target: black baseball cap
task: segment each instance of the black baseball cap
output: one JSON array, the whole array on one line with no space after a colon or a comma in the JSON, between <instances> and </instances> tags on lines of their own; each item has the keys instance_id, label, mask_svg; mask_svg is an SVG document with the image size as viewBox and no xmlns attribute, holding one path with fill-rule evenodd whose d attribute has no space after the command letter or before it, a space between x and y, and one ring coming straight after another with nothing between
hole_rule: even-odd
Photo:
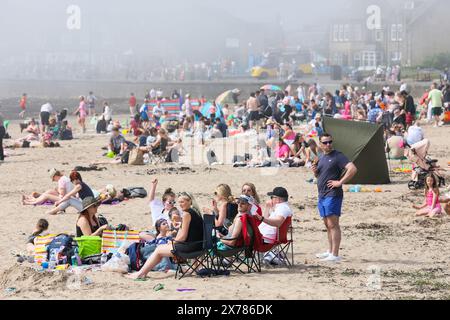
<instances>
[{"instance_id":1,"label":"black baseball cap","mask_svg":"<svg viewBox=\"0 0 450 320\"><path fill-rule=\"evenodd\" d=\"M273 197L271 196L275 196L280 198L284 198L288 199L289 197L288 193L286 189L282 187L277 187L273 189L273 191L268 193L267 195Z\"/></svg>"}]
</instances>

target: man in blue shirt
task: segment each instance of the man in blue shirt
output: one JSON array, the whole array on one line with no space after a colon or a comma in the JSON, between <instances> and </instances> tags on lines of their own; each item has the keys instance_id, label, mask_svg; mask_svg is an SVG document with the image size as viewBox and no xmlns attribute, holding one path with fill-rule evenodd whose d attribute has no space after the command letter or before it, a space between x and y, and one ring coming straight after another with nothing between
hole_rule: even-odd
<instances>
[{"instance_id":1,"label":"man in blue shirt","mask_svg":"<svg viewBox=\"0 0 450 320\"><path fill-rule=\"evenodd\" d=\"M332 145L333 141L331 135L324 133L319 137L320 146L323 151L323 155L319 158L318 162L313 162L312 169L318 181L317 183L319 192L318 209L327 229L329 244L329 250L325 253L316 255L321 261L334 262L338 262L342 259L339 256L339 250L341 239L341 232L339 224L343 200L343 191L342 186L353 178L357 172L357 168L345 155L338 151L334 150Z\"/></svg>"}]
</instances>

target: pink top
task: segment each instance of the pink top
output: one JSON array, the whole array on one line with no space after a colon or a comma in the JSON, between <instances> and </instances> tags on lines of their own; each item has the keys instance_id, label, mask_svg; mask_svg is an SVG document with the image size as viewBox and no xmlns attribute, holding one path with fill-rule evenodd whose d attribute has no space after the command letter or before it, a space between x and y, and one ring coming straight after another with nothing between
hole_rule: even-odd
<instances>
[{"instance_id":1,"label":"pink top","mask_svg":"<svg viewBox=\"0 0 450 320\"><path fill-rule=\"evenodd\" d=\"M83 101L81 101L79 107L79 117L82 118L86 118L87 114L87 112L86 103Z\"/></svg>"},{"instance_id":2,"label":"pink top","mask_svg":"<svg viewBox=\"0 0 450 320\"><path fill-rule=\"evenodd\" d=\"M434 207L431 208L431 207L433 203L434 194L433 190L429 190L427 194L426 199L427 206L428 206L432 209L438 208L442 208L441 207L439 200L440 199L436 199L436 203Z\"/></svg>"},{"instance_id":3,"label":"pink top","mask_svg":"<svg viewBox=\"0 0 450 320\"><path fill-rule=\"evenodd\" d=\"M276 157L279 158L283 158L288 156L290 151L290 148L285 144L284 143L281 147L279 146L277 147L276 152Z\"/></svg>"}]
</instances>

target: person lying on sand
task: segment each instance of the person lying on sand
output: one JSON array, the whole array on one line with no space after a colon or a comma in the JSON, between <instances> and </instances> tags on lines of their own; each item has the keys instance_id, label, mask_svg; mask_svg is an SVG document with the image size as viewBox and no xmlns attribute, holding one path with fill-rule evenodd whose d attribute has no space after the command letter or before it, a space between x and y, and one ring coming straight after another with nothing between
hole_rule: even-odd
<instances>
[{"instance_id":1,"label":"person lying on sand","mask_svg":"<svg viewBox=\"0 0 450 320\"><path fill-rule=\"evenodd\" d=\"M41 194L37 192L34 192L30 195L22 195L22 204L25 205L41 205L47 202L52 202L54 203L59 200L59 195L57 189L50 189Z\"/></svg>"}]
</instances>

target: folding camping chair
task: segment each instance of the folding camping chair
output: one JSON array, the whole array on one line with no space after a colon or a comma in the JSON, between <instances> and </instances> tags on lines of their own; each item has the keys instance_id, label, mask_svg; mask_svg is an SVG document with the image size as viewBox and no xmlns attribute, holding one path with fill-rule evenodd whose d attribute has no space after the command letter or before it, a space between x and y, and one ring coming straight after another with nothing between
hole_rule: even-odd
<instances>
[{"instance_id":1,"label":"folding camping chair","mask_svg":"<svg viewBox=\"0 0 450 320\"><path fill-rule=\"evenodd\" d=\"M278 228L277 238L274 243L264 243L263 238L259 231L259 229L255 230L255 248L256 252L267 255L269 252L271 256L269 262L273 262L277 258L281 263L281 265L284 265L289 268L294 265L293 238L292 217L288 217L281 226L282 227ZM261 255L257 254L259 270L261 267Z\"/></svg>"},{"instance_id":2,"label":"folding camping chair","mask_svg":"<svg viewBox=\"0 0 450 320\"><path fill-rule=\"evenodd\" d=\"M165 140L161 140L161 142L156 154L151 151L149 153L149 158L151 163L155 164L162 163L166 162L166 158L167 158L169 152L168 147L168 141L164 139Z\"/></svg>"},{"instance_id":3,"label":"folding camping chair","mask_svg":"<svg viewBox=\"0 0 450 320\"><path fill-rule=\"evenodd\" d=\"M198 251L186 253L182 252L178 252L174 249L172 252L176 258L177 268L175 276L176 279L182 279L184 276L193 274L195 272L201 267L210 270L213 266L209 253L213 248L214 242L213 235L213 231L215 223L215 217L212 215L204 215L203 220L203 240L198 242L202 244L202 249ZM177 242L178 246L180 244L182 245L188 243ZM182 266L187 266L187 269L183 270Z\"/></svg>"},{"instance_id":4,"label":"folding camping chair","mask_svg":"<svg viewBox=\"0 0 450 320\"><path fill-rule=\"evenodd\" d=\"M214 265L217 271L230 271L228 270L239 272L242 274L255 272L259 272L258 263L253 246L255 237L254 228L251 223L252 216L246 214L241 216L242 228L242 238L235 248L227 250L219 250L216 245L214 245L213 258ZM229 239L233 241L238 239Z\"/></svg>"}]
</instances>

